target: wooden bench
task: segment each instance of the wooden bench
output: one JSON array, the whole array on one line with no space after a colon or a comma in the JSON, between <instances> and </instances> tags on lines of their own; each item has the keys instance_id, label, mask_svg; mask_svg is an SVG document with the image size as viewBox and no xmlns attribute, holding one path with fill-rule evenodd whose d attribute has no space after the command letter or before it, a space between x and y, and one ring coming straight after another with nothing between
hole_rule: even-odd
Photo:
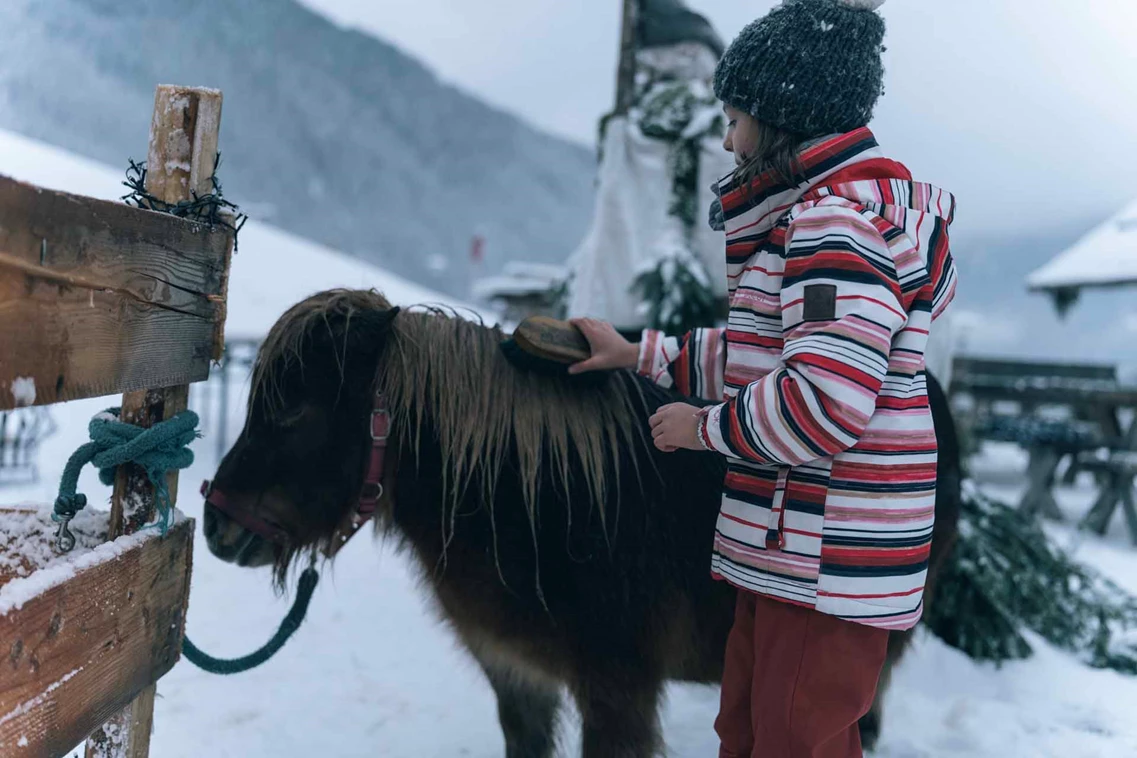
<instances>
[{"instance_id":1,"label":"wooden bench","mask_svg":"<svg viewBox=\"0 0 1137 758\"><path fill-rule=\"evenodd\" d=\"M205 380L222 347L229 264L234 242L232 231L126 205L48 190L0 177L0 410L123 392L122 420L145 427L185 410L189 382ZM63 756L85 739L87 757L147 756L156 682L180 657L190 578L194 521L178 517L164 537L144 526L155 517L154 491L140 469L125 465L118 470L109 514L87 509L72 523L80 543L71 554L57 554L51 540L50 506L0 508L0 755ZM175 203L211 192L221 106L220 91L160 86L156 93L148 156L147 191L164 202ZM171 496L177 497L177 474L168 477Z\"/></svg>"},{"instance_id":2,"label":"wooden bench","mask_svg":"<svg viewBox=\"0 0 1137 758\"><path fill-rule=\"evenodd\" d=\"M1069 459L1065 480L1071 483L1079 471L1094 472L1101 492L1096 503L1080 525L1103 534L1118 505L1123 509L1133 540L1137 545L1137 512L1133 511L1134 467L1129 463L1137 451L1137 421L1125 426L1122 417L1123 409L1137 409L1137 388L1120 384L1115 366L1106 365L1004 360L957 357L954 361L950 394L970 396L974 407L963 418L965 430L977 438L1017 442L1029 451L1028 486L1019 505L1026 513L1040 513L1060 520L1062 516L1051 491L1062 459ZM1064 409L1064 419L1045 419L1037 413L1046 406ZM999 405L1013 405L1014 412L999 411Z\"/></svg>"},{"instance_id":3,"label":"wooden bench","mask_svg":"<svg viewBox=\"0 0 1137 758\"><path fill-rule=\"evenodd\" d=\"M1101 472L1099 494L1079 526L1101 535L1105 533L1116 511L1121 508L1132 543L1137 545L1137 508L1134 497L1134 482L1137 477L1137 453L1130 451L1114 451L1103 457L1084 457L1080 464L1086 469Z\"/></svg>"},{"instance_id":4,"label":"wooden bench","mask_svg":"<svg viewBox=\"0 0 1137 758\"><path fill-rule=\"evenodd\" d=\"M956 356L952 363L952 393L966 391L982 405L989 405L992 401L1013 400L1022 404L1026 412L1042 404L1054 403L1063 404L1079 398L1092 399L1096 393L1105 390L1116 390L1119 386L1116 367L1111 365L990 359Z\"/></svg>"}]
</instances>

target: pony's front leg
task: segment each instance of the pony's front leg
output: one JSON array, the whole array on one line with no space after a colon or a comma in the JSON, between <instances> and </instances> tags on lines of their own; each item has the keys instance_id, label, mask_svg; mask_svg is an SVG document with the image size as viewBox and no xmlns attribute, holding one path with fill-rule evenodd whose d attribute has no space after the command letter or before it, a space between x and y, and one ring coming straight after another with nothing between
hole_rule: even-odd
<instances>
[{"instance_id":1,"label":"pony's front leg","mask_svg":"<svg viewBox=\"0 0 1137 758\"><path fill-rule=\"evenodd\" d=\"M658 710L662 681L631 681L606 677L577 688L576 699L582 719L582 758L653 758L662 754Z\"/></svg>"},{"instance_id":2,"label":"pony's front leg","mask_svg":"<svg viewBox=\"0 0 1137 758\"><path fill-rule=\"evenodd\" d=\"M479 661L496 695L500 722L506 746L505 758L553 758L556 741L557 717L562 696L557 690L537 684L506 668Z\"/></svg>"}]
</instances>

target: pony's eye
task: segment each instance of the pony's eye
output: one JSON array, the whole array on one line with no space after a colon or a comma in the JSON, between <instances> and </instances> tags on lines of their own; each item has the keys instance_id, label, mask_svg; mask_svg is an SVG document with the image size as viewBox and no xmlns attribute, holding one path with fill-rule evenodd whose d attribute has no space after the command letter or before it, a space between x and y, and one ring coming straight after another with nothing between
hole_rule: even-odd
<instances>
[{"instance_id":1,"label":"pony's eye","mask_svg":"<svg viewBox=\"0 0 1137 758\"><path fill-rule=\"evenodd\" d=\"M279 427L285 428L289 428L297 426L303 420L304 416L303 412L297 412L280 418L277 421Z\"/></svg>"}]
</instances>

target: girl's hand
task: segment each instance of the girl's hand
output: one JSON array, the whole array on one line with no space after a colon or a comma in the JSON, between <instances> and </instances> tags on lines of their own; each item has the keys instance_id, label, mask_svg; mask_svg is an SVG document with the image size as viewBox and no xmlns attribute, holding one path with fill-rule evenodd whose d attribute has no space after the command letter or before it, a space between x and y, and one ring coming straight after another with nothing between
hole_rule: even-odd
<instances>
[{"instance_id":1,"label":"girl's hand","mask_svg":"<svg viewBox=\"0 0 1137 758\"><path fill-rule=\"evenodd\" d=\"M655 445L659 450L669 453L678 449L705 450L698 436L698 427L701 409L684 403L674 403L662 407L649 419Z\"/></svg>"},{"instance_id":2,"label":"girl's hand","mask_svg":"<svg viewBox=\"0 0 1137 758\"><path fill-rule=\"evenodd\" d=\"M632 369L637 366L639 355L639 347L622 337L611 324L591 318L569 319L584 335L590 344L592 354L590 358L569 366L569 374L577 374L590 371L620 369Z\"/></svg>"}]
</instances>

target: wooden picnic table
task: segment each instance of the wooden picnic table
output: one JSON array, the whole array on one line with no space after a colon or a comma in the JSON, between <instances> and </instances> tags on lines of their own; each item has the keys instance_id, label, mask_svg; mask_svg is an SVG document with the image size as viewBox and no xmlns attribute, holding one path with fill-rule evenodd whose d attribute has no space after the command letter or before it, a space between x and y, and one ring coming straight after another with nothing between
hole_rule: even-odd
<instances>
[{"instance_id":1,"label":"wooden picnic table","mask_svg":"<svg viewBox=\"0 0 1137 758\"><path fill-rule=\"evenodd\" d=\"M1029 417L1040 406L1060 406L1069 410L1071 428L1093 426L1095 434L1073 435L1069 439L1022 442L1030 454L1027 472L1028 485L1019 505L1021 511L1061 520L1062 516L1052 492L1060 462L1069 457L1071 469L1067 481L1078 471L1093 471L1097 477L1099 492L1094 504L1078 526L1103 535L1117 509L1121 508L1133 543L1137 546L1137 509L1134 502L1134 480L1137 475L1137 387L1119 384L1114 366L957 358L953 365L952 394L965 393L973 398L983 413L989 413L994 402L1015 402L1020 408L1020 418ZM1134 411L1128 421L1124 418L1128 409Z\"/></svg>"}]
</instances>

